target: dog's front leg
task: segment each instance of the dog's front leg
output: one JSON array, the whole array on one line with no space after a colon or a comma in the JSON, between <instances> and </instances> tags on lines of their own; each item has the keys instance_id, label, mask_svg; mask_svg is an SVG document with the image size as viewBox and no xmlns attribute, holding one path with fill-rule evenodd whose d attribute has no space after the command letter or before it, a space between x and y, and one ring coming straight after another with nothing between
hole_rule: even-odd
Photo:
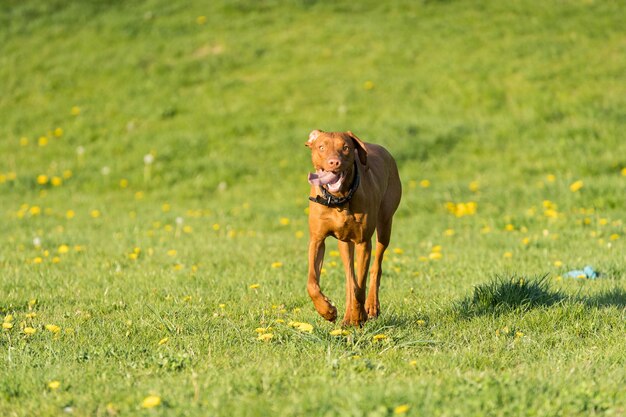
<instances>
[{"instance_id":1,"label":"dog's front leg","mask_svg":"<svg viewBox=\"0 0 626 417\"><path fill-rule=\"evenodd\" d=\"M350 325L361 326L367 319L367 315L364 308L365 296L365 285L364 280L360 279L359 275L355 274L354 263L354 256L355 244L352 242L345 242L339 241L338 245L344 266L346 278L346 310L343 322L344 326ZM358 250L360 256L360 247Z\"/></svg>"},{"instance_id":2,"label":"dog's front leg","mask_svg":"<svg viewBox=\"0 0 626 417\"><path fill-rule=\"evenodd\" d=\"M311 298L318 313L328 321L334 322L337 316L337 309L333 306L331 302L322 292L319 283L325 250L325 246L324 239L315 239L311 238L309 245L309 263L307 289L308 293Z\"/></svg>"}]
</instances>

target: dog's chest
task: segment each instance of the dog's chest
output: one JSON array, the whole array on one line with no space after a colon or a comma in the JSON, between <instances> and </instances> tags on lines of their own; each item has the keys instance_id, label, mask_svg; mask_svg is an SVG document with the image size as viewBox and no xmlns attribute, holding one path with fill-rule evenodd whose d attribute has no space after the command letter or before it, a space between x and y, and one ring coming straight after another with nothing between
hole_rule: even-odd
<instances>
[{"instance_id":1,"label":"dog's chest","mask_svg":"<svg viewBox=\"0 0 626 417\"><path fill-rule=\"evenodd\" d=\"M372 236L367 236L367 214L363 213L354 213L347 209L342 209L333 214L333 223L332 234L338 239L344 241L362 242Z\"/></svg>"}]
</instances>

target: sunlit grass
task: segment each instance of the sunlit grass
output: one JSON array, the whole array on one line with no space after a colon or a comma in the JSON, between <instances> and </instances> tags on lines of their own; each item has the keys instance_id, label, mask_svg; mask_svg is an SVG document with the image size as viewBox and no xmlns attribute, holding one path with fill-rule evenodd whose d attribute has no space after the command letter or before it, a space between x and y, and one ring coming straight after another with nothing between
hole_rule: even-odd
<instances>
[{"instance_id":1,"label":"sunlit grass","mask_svg":"<svg viewBox=\"0 0 626 417\"><path fill-rule=\"evenodd\" d=\"M0 11L0 235L0 415L347 415L379 416L402 415L621 415L626 405L624 354L626 158L623 111L626 106L626 60L622 54L624 10L612 2L429 2L191 2L184 5L152 0L143 2L11 2ZM308 158L304 143L309 130L353 130L367 141L383 143L398 160L404 192L385 259L381 292L382 316L358 329L329 324L316 314L306 294ZM344 271L335 243L329 239L321 286L341 310L344 306ZM569 278L566 272L590 265L601 273L599 279Z\"/></svg>"}]
</instances>

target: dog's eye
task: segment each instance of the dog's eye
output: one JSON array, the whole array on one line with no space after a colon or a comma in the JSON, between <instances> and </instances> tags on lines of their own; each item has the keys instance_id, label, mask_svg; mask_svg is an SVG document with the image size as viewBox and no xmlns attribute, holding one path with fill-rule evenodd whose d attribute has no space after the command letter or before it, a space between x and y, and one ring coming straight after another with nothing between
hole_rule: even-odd
<instances>
[{"instance_id":1,"label":"dog's eye","mask_svg":"<svg viewBox=\"0 0 626 417\"><path fill-rule=\"evenodd\" d=\"M343 151L346 152L350 150L348 149L350 149L348 145L344 145L343 147Z\"/></svg>"},{"instance_id":2,"label":"dog's eye","mask_svg":"<svg viewBox=\"0 0 626 417\"><path fill-rule=\"evenodd\" d=\"M326 147L325 149L325 146L321 145L320 147L319 145L319 150L321 151L325 151Z\"/></svg>"}]
</instances>

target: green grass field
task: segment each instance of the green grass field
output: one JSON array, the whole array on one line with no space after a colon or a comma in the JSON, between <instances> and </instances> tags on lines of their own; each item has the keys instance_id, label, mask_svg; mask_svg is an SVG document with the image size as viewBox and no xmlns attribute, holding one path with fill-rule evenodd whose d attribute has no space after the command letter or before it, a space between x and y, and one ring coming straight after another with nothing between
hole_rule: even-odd
<instances>
[{"instance_id":1,"label":"green grass field","mask_svg":"<svg viewBox=\"0 0 626 417\"><path fill-rule=\"evenodd\" d=\"M0 236L0 416L151 416L626 416L626 9L621 1L271 1L6 1L0 5ZM352 130L364 140L385 145L397 159L404 188L381 285L382 316L359 329L344 329L318 317L306 294L309 151L302 145L312 129ZM343 309L344 277L334 241L329 240L321 288ZM566 277L567 271L591 265L602 274L597 280Z\"/></svg>"}]
</instances>

